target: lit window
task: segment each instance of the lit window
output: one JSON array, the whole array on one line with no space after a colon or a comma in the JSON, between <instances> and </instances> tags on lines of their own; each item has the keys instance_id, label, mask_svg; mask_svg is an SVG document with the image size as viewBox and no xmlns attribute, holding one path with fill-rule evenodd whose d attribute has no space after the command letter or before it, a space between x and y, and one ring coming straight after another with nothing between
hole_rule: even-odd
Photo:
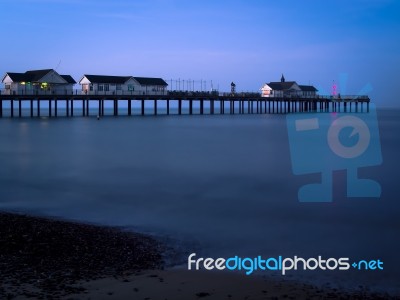
<instances>
[{"instance_id":1,"label":"lit window","mask_svg":"<svg viewBox=\"0 0 400 300\"><path fill-rule=\"evenodd\" d=\"M134 86L132 84L128 84L128 91L134 91Z\"/></svg>"}]
</instances>

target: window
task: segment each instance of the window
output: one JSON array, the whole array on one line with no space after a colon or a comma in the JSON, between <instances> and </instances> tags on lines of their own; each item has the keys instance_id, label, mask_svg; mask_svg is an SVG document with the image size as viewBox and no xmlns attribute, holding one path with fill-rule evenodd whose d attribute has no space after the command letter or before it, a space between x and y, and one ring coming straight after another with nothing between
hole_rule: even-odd
<instances>
[{"instance_id":1,"label":"window","mask_svg":"<svg viewBox=\"0 0 400 300\"><path fill-rule=\"evenodd\" d=\"M104 91L109 91L109 84L104 84Z\"/></svg>"},{"instance_id":2,"label":"window","mask_svg":"<svg viewBox=\"0 0 400 300\"><path fill-rule=\"evenodd\" d=\"M117 84L116 86L116 90L122 90L122 88L121 84Z\"/></svg>"},{"instance_id":3,"label":"window","mask_svg":"<svg viewBox=\"0 0 400 300\"><path fill-rule=\"evenodd\" d=\"M128 91L134 91L134 86L132 84L128 84Z\"/></svg>"},{"instance_id":4,"label":"window","mask_svg":"<svg viewBox=\"0 0 400 300\"><path fill-rule=\"evenodd\" d=\"M93 85L91 83L89 87L91 92L92 90L93 92Z\"/></svg>"},{"instance_id":5,"label":"window","mask_svg":"<svg viewBox=\"0 0 400 300\"><path fill-rule=\"evenodd\" d=\"M98 91L103 91L104 89L104 85L103 84L99 84L98 87Z\"/></svg>"}]
</instances>

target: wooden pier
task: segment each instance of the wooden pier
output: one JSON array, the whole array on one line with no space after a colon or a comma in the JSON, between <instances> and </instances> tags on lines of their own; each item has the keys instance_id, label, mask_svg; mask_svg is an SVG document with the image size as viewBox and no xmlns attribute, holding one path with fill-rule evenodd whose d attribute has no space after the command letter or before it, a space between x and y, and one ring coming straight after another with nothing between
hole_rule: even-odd
<instances>
[{"instance_id":1,"label":"wooden pier","mask_svg":"<svg viewBox=\"0 0 400 300\"><path fill-rule=\"evenodd\" d=\"M42 117L41 110L45 104L47 117L56 117L60 116L59 104L64 102L65 106L63 116L70 117L78 115L86 117L91 115L101 117L105 116L105 102L112 102L113 116L119 116L119 104L123 101L127 102L127 108L126 115L133 116L133 101L139 102L140 106L139 115L146 115L146 108L152 108L152 115L159 115L159 101L166 101L166 115L172 114L170 107L173 102L177 104L177 115L206 114L206 107L209 114L282 114L304 112L369 112L369 106L370 100L368 96L343 96L339 98L334 98L330 96L317 96L313 98L285 97L280 98L239 95L206 95L202 96L194 95L127 95L76 95L0 95L0 117L4 117L5 103L10 103L10 117ZM23 115L22 104L29 102L29 115ZM188 104L188 109L183 109L183 103ZM199 104L195 110L194 104Z\"/></svg>"}]
</instances>

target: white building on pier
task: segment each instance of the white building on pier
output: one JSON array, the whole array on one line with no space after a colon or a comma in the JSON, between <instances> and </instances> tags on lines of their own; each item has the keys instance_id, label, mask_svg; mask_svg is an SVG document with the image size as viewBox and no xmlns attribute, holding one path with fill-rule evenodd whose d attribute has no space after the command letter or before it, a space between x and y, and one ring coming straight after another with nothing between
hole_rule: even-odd
<instances>
[{"instance_id":1,"label":"white building on pier","mask_svg":"<svg viewBox=\"0 0 400 300\"><path fill-rule=\"evenodd\" d=\"M8 95L26 95L61 94L65 95L73 93L73 86L77 82L69 75L61 75L52 69L44 69L42 70L33 70L22 73L8 72L3 76L2 81L4 85L4 91L1 93Z\"/></svg>"},{"instance_id":2,"label":"white building on pier","mask_svg":"<svg viewBox=\"0 0 400 300\"><path fill-rule=\"evenodd\" d=\"M293 81L286 81L283 74L280 82L275 82L265 83L261 89L261 97L295 97L308 98L312 98L316 97L317 90L314 86L306 85L300 85Z\"/></svg>"},{"instance_id":3,"label":"white building on pier","mask_svg":"<svg viewBox=\"0 0 400 300\"><path fill-rule=\"evenodd\" d=\"M138 77L128 76L117 76L95 75L85 75L80 79L79 83L82 87L82 93L90 95L104 94L109 95L167 95L167 88L168 84L161 78Z\"/></svg>"}]
</instances>

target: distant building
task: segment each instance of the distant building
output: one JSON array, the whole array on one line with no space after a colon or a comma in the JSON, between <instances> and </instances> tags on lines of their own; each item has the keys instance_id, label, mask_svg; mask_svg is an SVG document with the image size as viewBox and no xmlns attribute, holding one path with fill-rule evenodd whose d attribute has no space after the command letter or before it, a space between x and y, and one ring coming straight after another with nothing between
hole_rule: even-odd
<instances>
[{"instance_id":1,"label":"distant building","mask_svg":"<svg viewBox=\"0 0 400 300\"><path fill-rule=\"evenodd\" d=\"M112 95L116 94L124 95L128 94L137 95L167 95L167 88L168 84L161 78L136 77L130 76L115 76L93 75L84 75L79 82L82 87L82 92L89 95L104 94Z\"/></svg>"},{"instance_id":2,"label":"distant building","mask_svg":"<svg viewBox=\"0 0 400 300\"><path fill-rule=\"evenodd\" d=\"M308 98L315 97L318 90L313 86L305 85L299 85L294 81L286 81L283 74L280 82L275 82L265 83L261 89L261 97L297 97Z\"/></svg>"},{"instance_id":3,"label":"distant building","mask_svg":"<svg viewBox=\"0 0 400 300\"><path fill-rule=\"evenodd\" d=\"M5 86L3 94L14 95L27 95L50 94L73 94L73 86L77 82L69 75L61 75L52 69L45 69L43 70L33 70L22 73L7 72L3 77L2 82Z\"/></svg>"}]
</instances>

